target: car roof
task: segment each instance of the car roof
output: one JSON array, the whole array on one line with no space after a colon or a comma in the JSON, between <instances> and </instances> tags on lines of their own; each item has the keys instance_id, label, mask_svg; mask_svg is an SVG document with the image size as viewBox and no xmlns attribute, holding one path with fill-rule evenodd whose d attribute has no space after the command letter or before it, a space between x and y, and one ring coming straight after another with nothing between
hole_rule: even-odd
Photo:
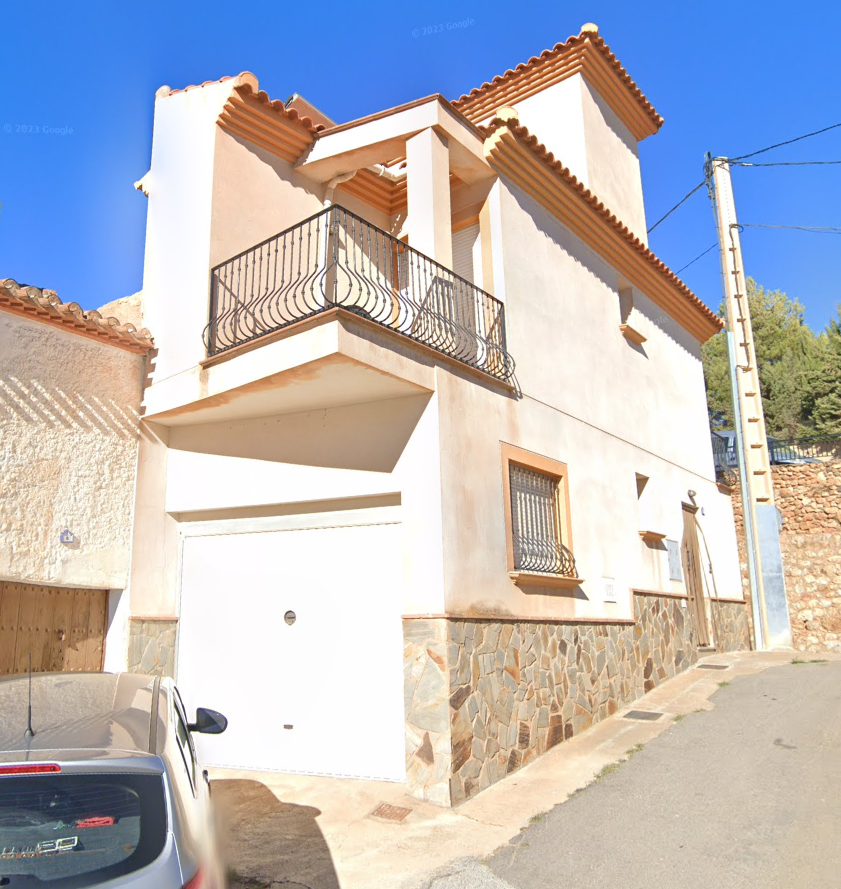
<instances>
[{"instance_id":1,"label":"car roof","mask_svg":"<svg viewBox=\"0 0 841 889\"><path fill-rule=\"evenodd\" d=\"M139 674L121 673L48 673L32 675L32 725L34 737L26 737L29 696L29 675L0 678L0 759L6 753L24 751L95 750L106 756L111 751L150 754L150 733L156 677Z\"/></svg>"}]
</instances>

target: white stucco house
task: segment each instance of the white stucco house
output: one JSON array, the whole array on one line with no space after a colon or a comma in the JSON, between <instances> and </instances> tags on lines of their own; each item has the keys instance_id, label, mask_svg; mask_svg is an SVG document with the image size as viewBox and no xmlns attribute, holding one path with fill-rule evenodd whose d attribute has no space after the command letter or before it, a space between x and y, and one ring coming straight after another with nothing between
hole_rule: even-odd
<instances>
[{"instance_id":1,"label":"white stucco house","mask_svg":"<svg viewBox=\"0 0 841 889\"><path fill-rule=\"evenodd\" d=\"M268 97L251 73L156 94L151 167L137 186L149 198L142 311L158 348L144 396L130 586L130 632L135 652L155 651L159 639L177 637L173 658L155 657L177 679L188 704L218 707L230 718L230 729L203 752L214 765L405 781L409 793L443 805L457 804L696 661L699 651L749 646L730 498L716 483L699 349L722 323L648 248L637 144L658 131L663 121L596 31L587 25L581 33L452 102L437 94L338 125L297 95L286 103Z\"/></svg>"},{"instance_id":2,"label":"white stucco house","mask_svg":"<svg viewBox=\"0 0 841 889\"><path fill-rule=\"evenodd\" d=\"M112 317L108 310L83 312L76 303L63 303L54 291L18 284L14 279L0 279L0 676L28 671L31 658L32 671L116 669L125 664L128 606L127 587L139 433L139 409L151 340L147 331Z\"/></svg>"}]
</instances>

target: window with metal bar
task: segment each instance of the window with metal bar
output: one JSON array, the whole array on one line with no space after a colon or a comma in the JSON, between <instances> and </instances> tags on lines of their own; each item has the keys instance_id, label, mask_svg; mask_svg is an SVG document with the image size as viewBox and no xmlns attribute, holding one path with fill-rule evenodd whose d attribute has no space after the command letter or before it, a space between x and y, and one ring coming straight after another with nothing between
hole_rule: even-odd
<instances>
[{"instance_id":1,"label":"window with metal bar","mask_svg":"<svg viewBox=\"0 0 841 889\"><path fill-rule=\"evenodd\" d=\"M575 576L575 564L571 553L562 540L560 490L561 478L511 462L509 466L509 477L514 570L519 571L555 574L565 576Z\"/></svg>"}]
</instances>

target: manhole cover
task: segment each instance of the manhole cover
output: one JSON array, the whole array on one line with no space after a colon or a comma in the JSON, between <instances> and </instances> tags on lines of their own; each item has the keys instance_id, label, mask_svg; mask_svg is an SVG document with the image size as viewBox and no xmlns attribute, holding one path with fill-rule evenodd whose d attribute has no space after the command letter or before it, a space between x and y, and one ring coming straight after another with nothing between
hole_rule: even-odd
<instances>
[{"instance_id":1,"label":"manhole cover","mask_svg":"<svg viewBox=\"0 0 841 889\"><path fill-rule=\"evenodd\" d=\"M380 803L371 814L374 817L397 822L402 822L413 809L406 808L384 803Z\"/></svg>"},{"instance_id":2,"label":"manhole cover","mask_svg":"<svg viewBox=\"0 0 841 889\"><path fill-rule=\"evenodd\" d=\"M659 719L664 714L657 712L636 710L632 710L625 714L623 718L646 721L651 721Z\"/></svg>"},{"instance_id":3,"label":"manhole cover","mask_svg":"<svg viewBox=\"0 0 841 889\"><path fill-rule=\"evenodd\" d=\"M698 669L717 670L724 670L729 668L729 665L713 664L702 664L698 665Z\"/></svg>"}]
</instances>

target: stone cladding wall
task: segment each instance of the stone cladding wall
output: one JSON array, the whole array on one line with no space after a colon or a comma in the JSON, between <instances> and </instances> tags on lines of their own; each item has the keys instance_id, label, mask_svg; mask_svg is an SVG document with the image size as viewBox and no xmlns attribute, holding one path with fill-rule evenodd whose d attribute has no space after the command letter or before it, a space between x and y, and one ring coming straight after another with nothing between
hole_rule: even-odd
<instances>
[{"instance_id":1,"label":"stone cladding wall","mask_svg":"<svg viewBox=\"0 0 841 889\"><path fill-rule=\"evenodd\" d=\"M628 704L698 661L697 636L684 598L636 594L634 622L598 623L433 619L404 621L405 646L408 791L414 795L444 805L455 805L471 797L542 754ZM744 606L737 603L715 603L723 650L749 647Z\"/></svg>"},{"instance_id":2,"label":"stone cladding wall","mask_svg":"<svg viewBox=\"0 0 841 889\"><path fill-rule=\"evenodd\" d=\"M794 647L802 651L841 650L841 461L821 463L771 467L776 501L783 517L781 544ZM749 598L749 589L741 498L738 487L734 490L733 502L745 594Z\"/></svg>"},{"instance_id":3,"label":"stone cladding wall","mask_svg":"<svg viewBox=\"0 0 841 889\"><path fill-rule=\"evenodd\" d=\"M157 620L129 619L127 672L174 677L176 636L177 632L177 620Z\"/></svg>"},{"instance_id":4,"label":"stone cladding wall","mask_svg":"<svg viewBox=\"0 0 841 889\"><path fill-rule=\"evenodd\" d=\"M751 629L749 619L749 609L746 603L727 601L709 600L712 610L712 618L714 625L716 652L751 650Z\"/></svg>"},{"instance_id":5,"label":"stone cladding wall","mask_svg":"<svg viewBox=\"0 0 841 889\"><path fill-rule=\"evenodd\" d=\"M413 796L444 806L451 805L449 785L452 758L449 720L450 712L450 691L447 667L448 652L446 619L407 619L403 621L404 643L404 707L406 718L407 789Z\"/></svg>"}]
</instances>

